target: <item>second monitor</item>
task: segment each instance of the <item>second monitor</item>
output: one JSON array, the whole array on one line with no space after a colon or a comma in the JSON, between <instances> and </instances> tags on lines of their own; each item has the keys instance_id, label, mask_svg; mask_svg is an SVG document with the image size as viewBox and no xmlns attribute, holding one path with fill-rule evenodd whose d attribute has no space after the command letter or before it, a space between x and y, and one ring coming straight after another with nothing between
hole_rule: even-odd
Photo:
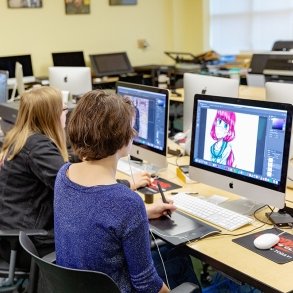
<instances>
[{"instance_id":1,"label":"second monitor","mask_svg":"<svg viewBox=\"0 0 293 293\"><path fill-rule=\"evenodd\" d=\"M136 109L136 114L134 123L134 127L137 132L137 136L133 139L133 145L131 149L131 155L152 165L150 169L159 169L167 167L167 148L168 126L169 96L169 90L137 84L134 84L122 82L117 82L116 87L116 92L120 95L129 97L132 101Z\"/></svg>"},{"instance_id":2,"label":"second monitor","mask_svg":"<svg viewBox=\"0 0 293 293\"><path fill-rule=\"evenodd\" d=\"M85 63L83 51L75 51L73 52L58 52L52 53L53 65L56 66L66 66L81 67L85 67L86 65Z\"/></svg>"}]
</instances>

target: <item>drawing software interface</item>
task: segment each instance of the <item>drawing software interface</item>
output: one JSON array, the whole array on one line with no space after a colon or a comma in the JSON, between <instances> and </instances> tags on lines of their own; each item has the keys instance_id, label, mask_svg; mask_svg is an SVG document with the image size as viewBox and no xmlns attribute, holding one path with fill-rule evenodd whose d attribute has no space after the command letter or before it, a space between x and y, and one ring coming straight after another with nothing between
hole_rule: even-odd
<instances>
[{"instance_id":1,"label":"drawing software interface","mask_svg":"<svg viewBox=\"0 0 293 293\"><path fill-rule=\"evenodd\" d=\"M138 134L134 139L134 143L141 144L150 147L154 148L161 151L165 148L165 132L166 128L165 113L167 105L167 99L165 94L158 93L147 91L129 88L118 86L117 93L123 96L128 96L133 102L135 106L136 110L136 114L134 123L134 127Z\"/></svg>"},{"instance_id":2,"label":"drawing software interface","mask_svg":"<svg viewBox=\"0 0 293 293\"><path fill-rule=\"evenodd\" d=\"M285 135L285 131L287 111L236 105L200 100L197 109L197 118L195 122L196 131L193 161L204 166L212 167L215 170L224 170L232 173L246 176L264 182L280 185ZM221 145L218 142L220 137L226 137Z\"/></svg>"}]
</instances>

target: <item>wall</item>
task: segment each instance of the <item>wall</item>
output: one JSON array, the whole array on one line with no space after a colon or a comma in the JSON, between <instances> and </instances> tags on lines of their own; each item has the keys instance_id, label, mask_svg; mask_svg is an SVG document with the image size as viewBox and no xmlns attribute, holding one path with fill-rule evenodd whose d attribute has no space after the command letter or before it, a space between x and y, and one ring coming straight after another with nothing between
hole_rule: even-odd
<instances>
[{"instance_id":1,"label":"wall","mask_svg":"<svg viewBox=\"0 0 293 293\"><path fill-rule=\"evenodd\" d=\"M134 6L109 6L108 0L91 0L91 13L87 15L65 15L64 0L43 0L43 8L33 9L7 9L7 1L1 0L0 5L0 17L1 21L0 32L1 37L0 50L0 56L31 54L35 76L47 75L47 68L52 65L51 52L83 50L88 65L90 65L88 55L98 53L126 51L133 65L164 63L172 62L162 53L167 50L175 50L191 51L195 53L201 52L203 47L202 18L201 8L203 0L138 0L138 4ZM137 39L146 39L150 45L147 49L142 50L137 47Z\"/></svg>"}]
</instances>

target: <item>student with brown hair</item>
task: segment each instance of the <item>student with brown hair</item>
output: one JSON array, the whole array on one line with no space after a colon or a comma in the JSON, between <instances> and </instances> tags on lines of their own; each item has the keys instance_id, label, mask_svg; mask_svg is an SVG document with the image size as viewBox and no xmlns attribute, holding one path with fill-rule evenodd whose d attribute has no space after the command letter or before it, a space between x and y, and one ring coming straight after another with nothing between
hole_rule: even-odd
<instances>
[{"instance_id":1,"label":"student with brown hair","mask_svg":"<svg viewBox=\"0 0 293 293\"><path fill-rule=\"evenodd\" d=\"M117 163L120 158L126 156L129 152L135 132L133 128L134 108L130 100L117 95L95 90L84 95L71 115L67 130L74 151L82 161L74 164L67 163L60 170L55 181L54 212L55 240L57 264L67 267L101 271L111 276L115 281L122 292L168 292L168 289L156 272L151 255L148 220L147 214L143 201L137 194L121 184L117 183L115 178ZM164 204L164 208L157 212L156 217L161 215L168 209L172 210L176 208L171 204Z\"/></svg>"},{"instance_id":2,"label":"student with brown hair","mask_svg":"<svg viewBox=\"0 0 293 293\"><path fill-rule=\"evenodd\" d=\"M6 135L0 155L0 229L43 229L48 231L48 236L37 236L33 239L41 256L54 250L53 215L53 192L55 180L58 171L64 163L68 161L68 157L64 130L66 121L67 107L63 104L61 92L51 87L38 87L25 92L21 97L18 114L15 125ZM150 178L149 174L143 172L134 174L134 180L131 184L123 179L123 183L134 189L149 183ZM0 256L8 261L9 259L10 247L8 242L0 240ZM19 267L28 268L30 263L27 255L24 254L17 258ZM159 214L164 208L161 204L151 208L148 213L150 217Z\"/></svg>"}]
</instances>

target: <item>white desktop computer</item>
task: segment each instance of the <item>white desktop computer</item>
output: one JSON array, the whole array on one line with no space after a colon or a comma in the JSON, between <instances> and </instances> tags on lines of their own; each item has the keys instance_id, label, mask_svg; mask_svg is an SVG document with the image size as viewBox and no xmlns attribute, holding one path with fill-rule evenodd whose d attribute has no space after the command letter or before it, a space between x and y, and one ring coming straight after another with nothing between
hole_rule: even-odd
<instances>
[{"instance_id":1,"label":"white desktop computer","mask_svg":"<svg viewBox=\"0 0 293 293\"><path fill-rule=\"evenodd\" d=\"M293 108L292 104L275 103L264 101L260 101L203 95L195 95L194 100L192 137L190 163L190 175L191 179L234 193L256 203L273 206L279 208L283 208L285 204L286 184L290 142L291 137ZM237 205L237 201L234 201L236 211L240 212Z\"/></svg>"},{"instance_id":2,"label":"white desktop computer","mask_svg":"<svg viewBox=\"0 0 293 293\"><path fill-rule=\"evenodd\" d=\"M167 148L168 126L169 102L169 90L137 84L122 82L116 82L116 92L120 95L129 97L132 101L136 109L136 115L134 123L134 127L137 132L137 136L134 138L132 147L130 153L130 155L142 161L136 164L132 164L135 170L138 168L153 173L157 173L159 170L167 167ZM118 171L119 169L119 162L118 164Z\"/></svg>"}]
</instances>

